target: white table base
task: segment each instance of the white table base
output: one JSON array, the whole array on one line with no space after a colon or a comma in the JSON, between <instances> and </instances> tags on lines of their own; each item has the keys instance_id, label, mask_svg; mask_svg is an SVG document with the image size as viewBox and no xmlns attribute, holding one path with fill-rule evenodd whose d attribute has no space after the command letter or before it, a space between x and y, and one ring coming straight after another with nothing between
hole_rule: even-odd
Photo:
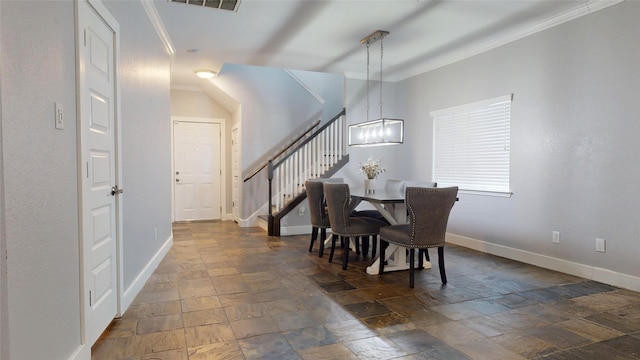
<instances>
[{"instance_id":1,"label":"white table base","mask_svg":"<svg viewBox=\"0 0 640 360\"><path fill-rule=\"evenodd\" d=\"M388 272L404 270L408 270L410 266L407 254L407 249L390 243L385 252L385 261L387 261L384 267L384 272ZM389 203L384 206L380 203L376 202L370 202L385 218L391 225L395 225L407 222L406 213L406 205L398 203L398 204ZM378 257L370 266L366 268L366 273L370 275L377 275L379 272L380 257ZM432 268L432 263L423 258L423 266L426 270ZM325 248L331 244L332 234L329 234L325 240ZM359 200L352 203L353 209L361 202ZM355 247L352 241L350 241L349 247L355 251ZM416 259L415 267L417 268L418 264L418 260ZM379 241L376 237L375 241Z\"/></svg>"},{"instance_id":2,"label":"white table base","mask_svg":"<svg viewBox=\"0 0 640 360\"><path fill-rule=\"evenodd\" d=\"M385 252L385 259L387 262L383 270L384 272L388 272L404 270L408 270L410 266L409 260L407 256L407 249L390 243ZM366 273L370 275L375 275L379 274L380 257L378 257L370 266L366 268ZM423 267L429 270L432 266L430 262L423 258ZM418 261L417 258L414 264L416 269L418 265Z\"/></svg>"}]
</instances>

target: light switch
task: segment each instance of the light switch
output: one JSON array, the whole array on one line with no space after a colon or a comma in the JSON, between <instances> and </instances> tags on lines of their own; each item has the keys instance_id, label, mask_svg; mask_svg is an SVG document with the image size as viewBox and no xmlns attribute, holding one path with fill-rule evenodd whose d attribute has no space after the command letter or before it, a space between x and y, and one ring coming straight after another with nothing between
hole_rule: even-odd
<instances>
[{"instance_id":1,"label":"light switch","mask_svg":"<svg viewBox=\"0 0 640 360\"><path fill-rule=\"evenodd\" d=\"M60 103L55 103L55 128L60 130L64 129L64 122L63 105Z\"/></svg>"}]
</instances>

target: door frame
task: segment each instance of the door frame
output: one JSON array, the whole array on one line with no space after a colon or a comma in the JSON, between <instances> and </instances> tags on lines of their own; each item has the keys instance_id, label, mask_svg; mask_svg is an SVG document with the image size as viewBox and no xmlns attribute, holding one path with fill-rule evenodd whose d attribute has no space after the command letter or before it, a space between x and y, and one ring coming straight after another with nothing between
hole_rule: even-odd
<instances>
[{"instance_id":1,"label":"door frame","mask_svg":"<svg viewBox=\"0 0 640 360\"><path fill-rule=\"evenodd\" d=\"M171 194L172 221L175 221L175 154L174 123L179 122L204 123L219 124L221 133L220 140L220 161L221 177L220 192L221 220L227 220L226 207L226 182L227 170L226 147L226 119L222 118L186 117L188 116L171 116L171 144L172 148L171 155L171 184L172 182Z\"/></svg>"},{"instance_id":2,"label":"door frame","mask_svg":"<svg viewBox=\"0 0 640 360\"><path fill-rule=\"evenodd\" d=\"M100 0L78 0L76 4L75 18L76 38L76 117L78 188L78 222L79 252L80 288L81 344L90 346L94 344L87 344L88 331L86 311L88 299L86 295L87 289L88 274L84 274L84 227L83 204L86 195L82 186L85 170L83 154L85 125L83 120L82 103L89 100L82 97L85 78L85 69L81 67L80 59L83 54L82 44L84 40L84 30L81 25L87 21L81 18L83 12L78 8L86 5L100 17L114 31L114 46L113 50L114 64L114 129L115 179L117 184L122 185L122 155L120 149L122 149L121 122L120 57L120 35L119 24ZM116 317L121 316L124 311L122 307L124 290L123 271L123 225L122 197L118 196L115 201L116 223L116 280Z\"/></svg>"},{"instance_id":3,"label":"door frame","mask_svg":"<svg viewBox=\"0 0 640 360\"><path fill-rule=\"evenodd\" d=\"M242 174L242 157L241 134L241 128L240 124L235 124L231 130L231 140L233 137L233 132L237 131L237 140L236 144L231 145L232 156L231 160L233 163L233 147L236 146L238 147L238 169L234 174L233 169L233 165L231 165L231 169L232 173L231 179L232 183L237 174L238 188L238 196L237 213L234 213L234 208L232 203L231 216L232 220L239 224L242 224L241 215L243 194L242 187L243 183ZM232 184L231 191L233 192L233 189L234 184ZM233 202L233 194L231 192L232 200Z\"/></svg>"}]
</instances>

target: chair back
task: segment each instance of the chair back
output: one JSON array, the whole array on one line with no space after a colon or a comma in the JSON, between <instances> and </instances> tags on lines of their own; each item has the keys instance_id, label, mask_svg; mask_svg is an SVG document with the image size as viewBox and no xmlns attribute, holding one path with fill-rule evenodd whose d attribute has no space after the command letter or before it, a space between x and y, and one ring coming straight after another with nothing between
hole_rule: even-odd
<instances>
[{"instance_id":1,"label":"chair back","mask_svg":"<svg viewBox=\"0 0 640 360\"><path fill-rule=\"evenodd\" d=\"M405 181L405 189L408 187L437 187L437 183L435 182L412 181L411 181Z\"/></svg>"},{"instance_id":2,"label":"chair back","mask_svg":"<svg viewBox=\"0 0 640 360\"><path fill-rule=\"evenodd\" d=\"M346 233L350 223L350 192L348 184L328 183L324 183L324 190L328 214L332 230L335 233Z\"/></svg>"},{"instance_id":3,"label":"chair back","mask_svg":"<svg viewBox=\"0 0 640 360\"><path fill-rule=\"evenodd\" d=\"M405 180L401 180L387 179L385 183L385 191L388 193L396 192L399 193L404 193L405 184Z\"/></svg>"},{"instance_id":4,"label":"chair back","mask_svg":"<svg viewBox=\"0 0 640 360\"><path fill-rule=\"evenodd\" d=\"M311 225L317 227L329 227L330 225L329 219L326 210L326 203L324 193L323 184L326 182L342 182L342 178L319 178L317 179L309 180L305 181L305 190L307 195Z\"/></svg>"},{"instance_id":5,"label":"chair back","mask_svg":"<svg viewBox=\"0 0 640 360\"><path fill-rule=\"evenodd\" d=\"M410 232L411 244L417 247L435 247L444 246L447 225L450 212L457 198L458 187L435 188L429 187L407 187L405 200L410 218Z\"/></svg>"}]
</instances>

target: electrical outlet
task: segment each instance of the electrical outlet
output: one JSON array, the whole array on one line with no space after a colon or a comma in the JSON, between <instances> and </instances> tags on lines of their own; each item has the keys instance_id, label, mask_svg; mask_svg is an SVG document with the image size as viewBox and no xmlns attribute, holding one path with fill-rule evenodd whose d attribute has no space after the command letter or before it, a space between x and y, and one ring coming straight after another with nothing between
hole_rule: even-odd
<instances>
[{"instance_id":1,"label":"electrical outlet","mask_svg":"<svg viewBox=\"0 0 640 360\"><path fill-rule=\"evenodd\" d=\"M154 240L157 240L157 227L155 227L154 230Z\"/></svg>"},{"instance_id":2,"label":"electrical outlet","mask_svg":"<svg viewBox=\"0 0 640 360\"><path fill-rule=\"evenodd\" d=\"M300 207L298 212L299 216L304 216L305 212L306 208L305 210L305 207Z\"/></svg>"},{"instance_id":3,"label":"electrical outlet","mask_svg":"<svg viewBox=\"0 0 640 360\"><path fill-rule=\"evenodd\" d=\"M558 231L553 231L552 234L552 242L556 244L559 244L560 242L560 232Z\"/></svg>"},{"instance_id":4,"label":"electrical outlet","mask_svg":"<svg viewBox=\"0 0 640 360\"><path fill-rule=\"evenodd\" d=\"M605 239L596 238L596 251L599 252L605 253L606 252L605 243Z\"/></svg>"}]
</instances>

